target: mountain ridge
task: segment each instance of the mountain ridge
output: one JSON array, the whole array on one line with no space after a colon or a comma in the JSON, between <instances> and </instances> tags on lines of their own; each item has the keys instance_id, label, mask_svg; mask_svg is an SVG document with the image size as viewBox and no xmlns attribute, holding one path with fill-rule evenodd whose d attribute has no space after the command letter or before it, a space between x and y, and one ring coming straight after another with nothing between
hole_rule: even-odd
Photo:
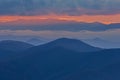
<instances>
[{"instance_id":1,"label":"mountain ridge","mask_svg":"<svg viewBox=\"0 0 120 80\"><path fill-rule=\"evenodd\" d=\"M71 50L79 52L92 52L101 50L101 48L91 46L81 41L76 39L64 38L60 38L55 40L54 40L45 44L39 45L40 46L35 46L35 48L38 48L42 50L43 48L43 50L45 49L48 50L46 49L51 49L57 47L61 47L68 50ZM30 48L33 49L34 49L34 47Z\"/></svg>"},{"instance_id":2,"label":"mountain ridge","mask_svg":"<svg viewBox=\"0 0 120 80\"><path fill-rule=\"evenodd\" d=\"M24 42L20 41L10 40L2 40L4 41L0 41L0 48L3 49L16 52L17 50L17 52L22 51L23 51L34 46L34 45Z\"/></svg>"}]
</instances>

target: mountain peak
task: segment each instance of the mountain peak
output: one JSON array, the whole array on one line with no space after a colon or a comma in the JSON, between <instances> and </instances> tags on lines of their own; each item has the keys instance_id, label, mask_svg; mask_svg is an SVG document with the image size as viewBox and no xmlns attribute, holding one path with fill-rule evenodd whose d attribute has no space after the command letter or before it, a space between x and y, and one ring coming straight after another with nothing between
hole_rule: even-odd
<instances>
[{"instance_id":1,"label":"mountain peak","mask_svg":"<svg viewBox=\"0 0 120 80\"><path fill-rule=\"evenodd\" d=\"M81 46L84 45L89 45L85 43L80 40L76 39L68 38L60 38L58 39L57 39L48 43L49 44L55 44L59 46L63 45L67 46L68 45L72 45L77 46L77 44L81 44Z\"/></svg>"},{"instance_id":2,"label":"mountain peak","mask_svg":"<svg viewBox=\"0 0 120 80\"><path fill-rule=\"evenodd\" d=\"M100 48L94 47L87 44L81 41L76 39L64 38L59 38L61 39L57 39L48 43L38 46L37 46L40 50L41 48L44 49L53 49L57 47L58 48L59 47L60 48L64 48L65 49L74 51L79 52L91 52L100 50Z\"/></svg>"},{"instance_id":3,"label":"mountain peak","mask_svg":"<svg viewBox=\"0 0 120 80\"><path fill-rule=\"evenodd\" d=\"M76 41L78 39L66 38L61 38L54 40L57 41L71 41L75 40ZM80 40L79 39L79 41L80 41Z\"/></svg>"}]
</instances>

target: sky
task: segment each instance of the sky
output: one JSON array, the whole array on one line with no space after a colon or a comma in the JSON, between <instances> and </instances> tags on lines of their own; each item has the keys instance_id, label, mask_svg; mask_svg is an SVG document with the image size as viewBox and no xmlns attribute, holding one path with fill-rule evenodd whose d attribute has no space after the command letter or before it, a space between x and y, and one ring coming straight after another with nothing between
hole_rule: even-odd
<instances>
[{"instance_id":1,"label":"sky","mask_svg":"<svg viewBox=\"0 0 120 80\"><path fill-rule=\"evenodd\" d=\"M92 23L93 22L98 22L106 24L117 23L119 23L120 21L120 10L119 3L120 5L120 0L0 0L0 23L14 22L18 21L22 23L22 20L25 23L30 22L32 20L37 23L39 23L38 20L40 21L44 21L49 22L49 20L66 21L84 22Z\"/></svg>"},{"instance_id":2,"label":"sky","mask_svg":"<svg viewBox=\"0 0 120 80\"><path fill-rule=\"evenodd\" d=\"M120 26L118 26L119 23L120 23L120 9L119 4L120 6L120 0L0 0L0 37L3 38L5 38L4 37L9 39L15 37L20 37L25 38L26 36L31 38L34 37L40 38L53 39L61 37L66 37L77 38L81 39L82 38L92 38L99 37L107 40L116 41L120 41L120 38L118 38L120 33ZM115 24L116 24L118 25L117 26L111 26Z\"/></svg>"}]
</instances>

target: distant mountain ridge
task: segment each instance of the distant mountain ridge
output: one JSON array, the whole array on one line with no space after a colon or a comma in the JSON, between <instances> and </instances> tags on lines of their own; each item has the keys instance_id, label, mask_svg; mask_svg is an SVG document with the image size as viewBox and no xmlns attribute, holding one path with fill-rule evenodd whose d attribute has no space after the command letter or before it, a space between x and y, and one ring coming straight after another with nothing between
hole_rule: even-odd
<instances>
[{"instance_id":1,"label":"distant mountain ridge","mask_svg":"<svg viewBox=\"0 0 120 80\"><path fill-rule=\"evenodd\" d=\"M33 47L33 45L25 42L20 41L8 40L2 40L4 41L0 41L0 49L1 49L12 51L16 51L14 52L18 51L17 52L26 50L27 49Z\"/></svg>"},{"instance_id":2,"label":"distant mountain ridge","mask_svg":"<svg viewBox=\"0 0 120 80\"><path fill-rule=\"evenodd\" d=\"M44 49L42 50L47 49L45 50L49 49L53 49L57 47L60 47L68 50L72 50L78 52L92 52L102 50L100 48L91 46L79 40L75 39L63 38L59 38L61 39L57 39L53 41L47 43L39 46L35 46L35 48L33 46L33 49L41 49L41 50Z\"/></svg>"},{"instance_id":3,"label":"distant mountain ridge","mask_svg":"<svg viewBox=\"0 0 120 80\"><path fill-rule=\"evenodd\" d=\"M119 42L114 42L107 40L106 40L99 38L95 38L91 39L82 39L82 41L93 46L99 47L102 48L110 49L111 48L120 48Z\"/></svg>"},{"instance_id":4,"label":"distant mountain ridge","mask_svg":"<svg viewBox=\"0 0 120 80\"><path fill-rule=\"evenodd\" d=\"M35 45L40 45L46 43L47 41L42 39L36 38L32 38L28 40L25 42Z\"/></svg>"}]
</instances>

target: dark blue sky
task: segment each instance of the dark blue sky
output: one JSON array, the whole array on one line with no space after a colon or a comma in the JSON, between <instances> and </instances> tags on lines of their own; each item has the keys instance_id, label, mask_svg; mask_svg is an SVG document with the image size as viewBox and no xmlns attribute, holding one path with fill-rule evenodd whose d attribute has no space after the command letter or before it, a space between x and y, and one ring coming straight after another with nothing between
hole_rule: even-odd
<instances>
[{"instance_id":1,"label":"dark blue sky","mask_svg":"<svg viewBox=\"0 0 120 80\"><path fill-rule=\"evenodd\" d=\"M34 15L38 14L36 15L43 14L48 14L52 12L59 14L65 13L68 14L73 15L90 14L116 14L120 13L120 9L119 4L120 4L120 0L0 0L0 14L3 15Z\"/></svg>"}]
</instances>

